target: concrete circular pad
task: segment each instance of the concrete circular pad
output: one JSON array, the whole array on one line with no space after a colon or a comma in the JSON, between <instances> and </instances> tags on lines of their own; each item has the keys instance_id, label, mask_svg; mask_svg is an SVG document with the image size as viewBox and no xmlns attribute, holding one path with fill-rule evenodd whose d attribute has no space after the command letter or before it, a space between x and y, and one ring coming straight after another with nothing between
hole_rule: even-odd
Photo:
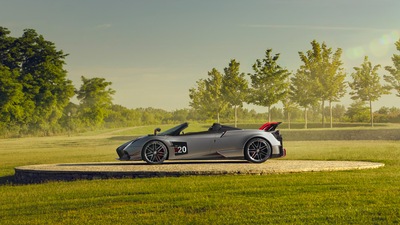
<instances>
[{"instance_id":1,"label":"concrete circular pad","mask_svg":"<svg viewBox=\"0 0 400 225\"><path fill-rule=\"evenodd\" d=\"M269 160L265 163L255 164L242 160L197 160L175 161L170 160L158 165L150 165L142 161L104 162L76 163L35 165L23 166L15 168L15 181L21 183L36 183L51 180L66 180L89 179L124 178L152 177L173 176L198 175L224 175L226 174L261 175L277 173L289 173L319 171L332 171L349 170L378 168L385 165L382 163L355 161L325 161L303 160Z\"/></svg>"}]
</instances>

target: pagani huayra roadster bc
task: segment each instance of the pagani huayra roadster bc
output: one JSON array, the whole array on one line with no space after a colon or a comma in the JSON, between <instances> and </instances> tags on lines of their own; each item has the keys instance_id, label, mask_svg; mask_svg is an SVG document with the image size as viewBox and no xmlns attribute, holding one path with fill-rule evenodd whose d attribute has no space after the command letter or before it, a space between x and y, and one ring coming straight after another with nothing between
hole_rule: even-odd
<instances>
[{"instance_id":1,"label":"pagani huayra roadster bc","mask_svg":"<svg viewBox=\"0 0 400 225\"><path fill-rule=\"evenodd\" d=\"M273 122L265 124L258 129L243 129L222 125L218 123L214 123L208 130L199 132L186 133L182 132L188 127L188 123L183 123L164 132L158 133L161 131L159 128L155 129L154 134L140 137L123 144L116 149L120 160L143 160L151 164L160 164L166 160L207 159L245 159L253 163L262 163L271 158L276 158L286 156L286 151L283 147L282 137L276 128L281 122Z\"/></svg>"}]
</instances>

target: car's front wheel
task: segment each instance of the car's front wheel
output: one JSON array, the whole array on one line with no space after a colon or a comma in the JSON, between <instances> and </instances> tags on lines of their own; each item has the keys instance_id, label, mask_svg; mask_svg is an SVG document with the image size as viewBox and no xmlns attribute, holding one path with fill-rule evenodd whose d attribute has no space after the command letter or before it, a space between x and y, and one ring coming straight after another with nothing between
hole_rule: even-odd
<instances>
[{"instance_id":1,"label":"car's front wheel","mask_svg":"<svg viewBox=\"0 0 400 225\"><path fill-rule=\"evenodd\" d=\"M272 152L272 148L268 141L262 138L252 138L246 145L244 151L244 157L249 161L255 163L260 163L264 162L271 157Z\"/></svg>"},{"instance_id":2,"label":"car's front wheel","mask_svg":"<svg viewBox=\"0 0 400 225\"><path fill-rule=\"evenodd\" d=\"M142 159L151 164L159 164L163 162L166 159L168 155L168 149L163 142L159 141L149 141L144 147L142 151Z\"/></svg>"}]
</instances>

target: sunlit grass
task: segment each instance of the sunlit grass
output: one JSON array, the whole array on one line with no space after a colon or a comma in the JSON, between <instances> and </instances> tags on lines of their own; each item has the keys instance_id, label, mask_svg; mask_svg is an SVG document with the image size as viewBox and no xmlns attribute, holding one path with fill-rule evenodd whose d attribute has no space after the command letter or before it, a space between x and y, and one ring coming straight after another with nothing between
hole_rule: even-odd
<instances>
[{"instance_id":1,"label":"sunlit grass","mask_svg":"<svg viewBox=\"0 0 400 225\"><path fill-rule=\"evenodd\" d=\"M120 179L65 182L50 182L41 184L17 185L3 179L0 184L0 224L123 224L127 223L142 224L323 224L396 224L400 223L400 150L400 141L337 141L286 141L285 146L289 152L286 158L276 160L354 160L384 162L386 167L377 169L331 172L316 172L285 174L274 174L262 176L193 176L173 178ZM120 131L116 130L100 132L91 135L13 139L0 139L0 178L12 176L16 166L34 164L80 162L114 161L116 157L115 148L131 136L152 132L153 126L146 128L134 128ZM200 123L196 129L206 129ZM167 130L173 125L162 127Z\"/></svg>"}]
</instances>

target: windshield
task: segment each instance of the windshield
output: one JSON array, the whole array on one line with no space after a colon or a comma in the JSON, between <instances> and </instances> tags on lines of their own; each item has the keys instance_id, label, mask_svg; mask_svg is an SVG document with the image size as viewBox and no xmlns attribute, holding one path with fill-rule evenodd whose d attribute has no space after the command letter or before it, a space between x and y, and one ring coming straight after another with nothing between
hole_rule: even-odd
<instances>
[{"instance_id":1,"label":"windshield","mask_svg":"<svg viewBox=\"0 0 400 225\"><path fill-rule=\"evenodd\" d=\"M175 136L179 135L182 131L188 127L188 123L187 122L182 124L181 124L168 130L158 134L159 135L166 135Z\"/></svg>"}]
</instances>

